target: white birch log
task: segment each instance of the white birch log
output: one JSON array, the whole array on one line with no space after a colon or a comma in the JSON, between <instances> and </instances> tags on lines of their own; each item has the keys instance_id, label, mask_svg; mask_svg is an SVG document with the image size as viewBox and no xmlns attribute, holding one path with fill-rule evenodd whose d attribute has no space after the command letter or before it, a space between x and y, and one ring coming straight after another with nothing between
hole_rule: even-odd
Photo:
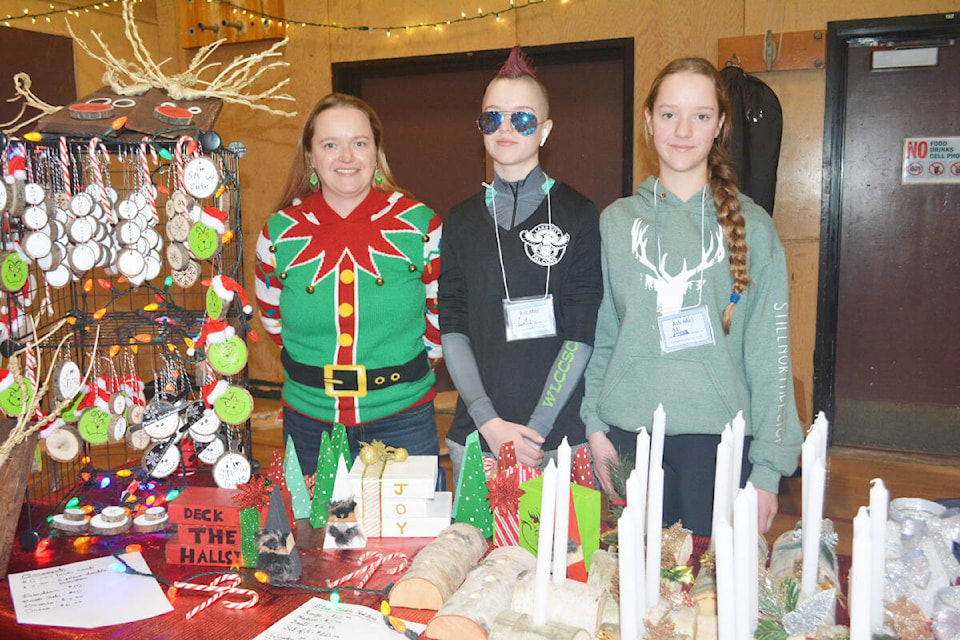
<instances>
[{"instance_id":1,"label":"white birch log","mask_svg":"<svg viewBox=\"0 0 960 640\"><path fill-rule=\"evenodd\" d=\"M799 575L802 562L802 543L796 530L785 532L778 537L774 543L770 556L770 572L775 584L779 584L783 579L790 577L800 584L803 576ZM835 539L832 521L826 518L822 521L821 538L819 543L817 584L826 582L836 587L840 584L838 577L839 567L835 547L836 542L829 542ZM835 611L831 611L824 620L822 624L829 625L835 624Z\"/></svg>"},{"instance_id":2,"label":"white birch log","mask_svg":"<svg viewBox=\"0 0 960 640\"><path fill-rule=\"evenodd\" d=\"M410 567L390 592L389 600L390 606L420 609L439 610L462 583L468 572L487 551L488 543L478 529L466 523L455 523L446 529L415 556Z\"/></svg>"},{"instance_id":3,"label":"white birch log","mask_svg":"<svg viewBox=\"0 0 960 640\"><path fill-rule=\"evenodd\" d=\"M539 626L534 625L531 615L523 614L513 611L504 611L496 619L489 635L489 640L590 640L593 636L583 629L548 620L546 624Z\"/></svg>"},{"instance_id":4,"label":"white birch log","mask_svg":"<svg viewBox=\"0 0 960 640\"><path fill-rule=\"evenodd\" d=\"M599 627L601 619L606 619L612 614L607 611L616 604L608 591L599 587L567 579L562 586L550 585L547 609L547 620L585 629L593 638ZM530 571L519 576L514 587L511 609L520 613L532 615L534 605L535 575Z\"/></svg>"},{"instance_id":5,"label":"white birch log","mask_svg":"<svg viewBox=\"0 0 960 640\"><path fill-rule=\"evenodd\" d=\"M593 553L587 583L588 585L598 587L605 590L613 596L615 581L619 584L618 554L599 549ZM619 626L619 611L618 598L611 597L600 613L600 621L601 629L605 626Z\"/></svg>"}]
</instances>

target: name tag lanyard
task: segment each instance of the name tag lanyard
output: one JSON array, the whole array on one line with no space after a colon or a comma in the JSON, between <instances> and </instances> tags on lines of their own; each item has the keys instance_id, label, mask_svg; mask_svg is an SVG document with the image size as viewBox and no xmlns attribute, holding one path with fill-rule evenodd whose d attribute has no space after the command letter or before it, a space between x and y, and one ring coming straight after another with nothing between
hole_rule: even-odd
<instances>
[{"instance_id":1,"label":"name tag lanyard","mask_svg":"<svg viewBox=\"0 0 960 640\"><path fill-rule=\"evenodd\" d=\"M533 296L514 298L510 297L496 211L496 193L493 186L484 182L483 186L494 191L492 214L496 237L499 261L505 294L503 304L506 338L508 342L521 340L556 336L556 324L552 296L549 292L551 265L547 265L545 291L543 296ZM552 225L552 209L549 188L546 188L546 195L548 210L548 223ZM546 178L543 185L547 185Z\"/></svg>"},{"instance_id":2,"label":"name tag lanyard","mask_svg":"<svg viewBox=\"0 0 960 640\"><path fill-rule=\"evenodd\" d=\"M665 354L693 347L716 344L707 306L702 305L702 296L704 279L703 268L699 272L698 301L695 305L684 306L681 298L681 308L676 312L658 317L658 323L662 349ZM660 198L658 193L659 177L654 183L654 195L655 225L657 244L657 264L665 268L662 258L658 202ZM701 191L701 256L705 250L705 206L707 185Z\"/></svg>"}]
</instances>

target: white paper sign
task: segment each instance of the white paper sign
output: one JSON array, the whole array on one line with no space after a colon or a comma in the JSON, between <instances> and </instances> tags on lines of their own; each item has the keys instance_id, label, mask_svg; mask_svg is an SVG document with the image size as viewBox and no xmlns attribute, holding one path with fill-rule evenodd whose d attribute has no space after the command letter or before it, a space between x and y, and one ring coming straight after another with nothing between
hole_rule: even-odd
<instances>
[{"instance_id":1,"label":"white paper sign","mask_svg":"<svg viewBox=\"0 0 960 640\"><path fill-rule=\"evenodd\" d=\"M361 638L365 640L397 640L403 637L392 628L388 627L381 613L367 607L342 603L334 604L316 597L309 600L259 635L253 640L355 640ZM405 621L406 626L419 634L425 629L425 625Z\"/></svg>"},{"instance_id":2,"label":"white paper sign","mask_svg":"<svg viewBox=\"0 0 960 640\"><path fill-rule=\"evenodd\" d=\"M956 183L960 183L960 137L932 137L928 138L905 138L903 146L902 169L902 184Z\"/></svg>"},{"instance_id":3,"label":"white paper sign","mask_svg":"<svg viewBox=\"0 0 960 640\"><path fill-rule=\"evenodd\" d=\"M172 611L173 608L155 578L118 572L113 567L120 562L111 556L43 569L8 575L8 580L18 623L83 628L93 628L142 620ZM134 569L147 573L151 572L141 554L137 552L120 555Z\"/></svg>"}]
</instances>

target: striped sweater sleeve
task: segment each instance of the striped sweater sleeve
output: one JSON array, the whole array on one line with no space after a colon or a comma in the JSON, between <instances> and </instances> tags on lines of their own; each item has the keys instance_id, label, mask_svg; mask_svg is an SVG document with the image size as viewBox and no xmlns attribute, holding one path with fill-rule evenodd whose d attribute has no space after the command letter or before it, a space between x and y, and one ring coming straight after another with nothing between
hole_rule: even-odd
<instances>
[{"instance_id":1,"label":"striped sweater sleeve","mask_svg":"<svg viewBox=\"0 0 960 640\"><path fill-rule=\"evenodd\" d=\"M275 254L269 250L272 244L270 239L268 225L264 225L256 243L255 275L256 283L256 296L262 324L268 336L277 344L282 347L283 343L281 332L280 296L283 288L282 280L276 274L276 263Z\"/></svg>"},{"instance_id":2,"label":"striped sweater sleeve","mask_svg":"<svg viewBox=\"0 0 960 640\"><path fill-rule=\"evenodd\" d=\"M431 362L435 366L442 357L442 353L439 324L438 295L438 280L440 272L440 251L442 228L440 218L434 214L430 221L428 229L428 239L424 244L424 266L422 279L425 286L426 298L426 327L424 335L424 344Z\"/></svg>"}]
</instances>

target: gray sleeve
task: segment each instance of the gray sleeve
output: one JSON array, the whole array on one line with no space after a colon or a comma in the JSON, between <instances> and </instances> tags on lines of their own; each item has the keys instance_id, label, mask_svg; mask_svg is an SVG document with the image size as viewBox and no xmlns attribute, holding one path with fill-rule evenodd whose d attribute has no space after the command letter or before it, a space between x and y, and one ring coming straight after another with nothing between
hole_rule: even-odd
<instances>
[{"instance_id":1,"label":"gray sleeve","mask_svg":"<svg viewBox=\"0 0 960 640\"><path fill-rule=\"evenodd\" d=\"M470 340L464 333L446 333L441 336L442 347L447 369L461 399L464 403L469 414L478 428L491 419L499 417L492 403L483 386L476 360L472 348Z\"/></svg>"},{"instance_id":2,"label":"gray sleeve","mask_svg":"<svg viewBox=\"0 0 960 640\"><path fill-rule=\"evenodd\" d=\"M563 345L551 368L536 408L530 418L528 426L534 429L542 436L546 437L552 429L557 417L576 389L590 359L593 349L589 345L567 339Z\"/></svg>"}]
</instances>

